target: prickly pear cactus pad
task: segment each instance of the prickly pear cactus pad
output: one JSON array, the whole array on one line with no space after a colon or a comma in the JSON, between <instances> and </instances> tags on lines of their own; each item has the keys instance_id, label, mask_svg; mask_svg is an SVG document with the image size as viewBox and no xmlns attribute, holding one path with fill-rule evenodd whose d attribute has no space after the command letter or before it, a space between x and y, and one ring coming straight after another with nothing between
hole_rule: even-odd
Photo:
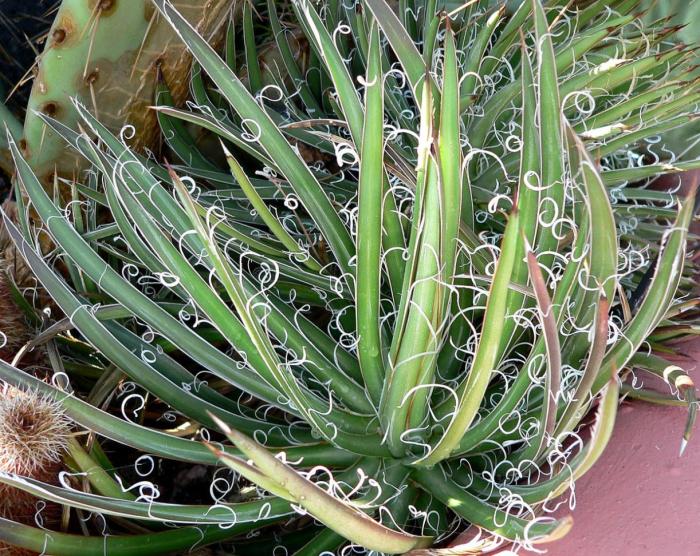
<instances>
[{"instance_id":1,"label":"prickly pear cactus pad","mask_svg":"<svg viewBox=\"0 0 700 556\"><path fill-rule=\"evenodd\" d=\"M47 184L56 170L60 176L71 178L76 176L82 165L79 158L66 149L63 141L42 122L41 113L72 127L78 123L77 113L71 101L73 97L84 104L111 129L119 130L126 124L133 126L131 144L137 148L153 146L159 133L155 115L149 108L154 102L154 94L159 72L166 81L177 104L186 97L189 80L188 71L191 58L186 48L148 0L62 0L48 35L44 51L41 55L28 106L24 129L23 150L35 171ZM210 37L225 22L232 0L181 0L174 3L187 19L205 36Z\"/></svg>"}]
</instances>

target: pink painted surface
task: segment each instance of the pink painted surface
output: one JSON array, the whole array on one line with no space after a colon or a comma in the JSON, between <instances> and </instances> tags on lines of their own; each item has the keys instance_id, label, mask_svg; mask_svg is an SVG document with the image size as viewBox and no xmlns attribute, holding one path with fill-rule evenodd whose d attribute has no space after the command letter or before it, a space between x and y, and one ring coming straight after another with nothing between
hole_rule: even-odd
<instances>
[{"instance_id":1,"label":"pink painted surface","mask_svg":"<svg viewBox=\"0 0 700 556\"><path fill-rule=\"evenodd\" d=\"M601 556L606 555L627 556L694 556L700 554L698 535L700 528L700 431L696 431L683 456L678 455L686 414L683 408L664 407L633 401L621 405L612 439L606 451L591 471L577 483L573 530L563 539L547 546L547 556ZM700 385L700 341L679 346L690 358L678 363L688 370L696 383Z\"/></svg>"}]
</instances>

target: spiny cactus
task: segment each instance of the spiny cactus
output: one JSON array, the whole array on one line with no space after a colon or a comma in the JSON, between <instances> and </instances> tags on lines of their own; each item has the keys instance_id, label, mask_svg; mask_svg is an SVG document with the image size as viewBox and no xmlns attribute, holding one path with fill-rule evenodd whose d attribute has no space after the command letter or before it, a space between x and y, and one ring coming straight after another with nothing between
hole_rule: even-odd
<instances>
[{"instance_id":1,"label":"spiny cactus","mask_svg":"<svg viewBox=\"0 0 700 556\"><path fill-rule=\"evenodd\" d=\"M5 384L0 386L0 477L21 476L58 485L58 474L62 467L62 459L67 448L70 434L70 421L65 415L60 403L49 397L30 390L22 391ZM39 522L47 526L57 527L61 508L55 504L46 504L25 491L3 482L0 486L0 517L29 525ZM3 543L0 535L0 552L9 555L17 555L26 553Z\"/></svg>"},{"instance_id":2,"label":"spiny cactus","mask_svg":"<svg viewBox=\"0 0 700 556\"><path fill-rule=\"evenodd\" d=\"M81 99L109 128L117 130L127 123L135 128L132 146L153 148L158 132L155 116L149 109L153 102L159 72L167 82L177 103L182 102L187 93L190 56L169 25L161 19L149 0L62 0L48 35L45 48L38 62L38 69L27 108L23 144L25 154L35 170L47 184L54 173L67 178L77 177L82 167L81 159L65 149L65 142L43 123L40 114L45 114L71 127L78 122L77 114L71 103L72 98ZM182 12L205 36L209 36L222 26L232 0L182 0L175 3Z\"/></svg>"},{"instance_id":3,"label":"spiny cactus","mask_svg":"<svg viewBox=\"0 0 700 556\"><path fill-rule=\"evenodd\" d=\"M0 387L0 462L0 470L5 473L12 473L36 477L49 477L48 468L59 463L67 448L70 431L70 423L60 403L51 398L31 390L22 391L6 384ZM13 508L6 504L6 512L11 512ZM8 503L3 499L3 505Z\"/></svg>"},{"instance_id":4,"label":"spiny cactus","mask_svg":"<svg viewBox=\"0 0 700 556\"><path fill-rule=\"evenodd\" d=\"M697 321L688 230L696 199L647 187L657 175L700 167L700 161L678 158L664 146L665 133L696 119L700 82L685 79L695 61L692 49L668 43L675 28L641 27L637 0L470 2L400 1L398 11L385 1L259 3L230 27L223 57L165 0L154 2L199 62L191 76L192 101L184 110L171 106L164 90L157 109L170 161L143 157L78 101L79 126L71 128L44 114L41 120L91 165L67 204L47 189L10 139L17 174L19 223L5 219L9 236L65 317L47 326L38 339L61 345L56 380L48 384L0 361L0 378L18 389L34 389L56 400L70 418L98 439L71 458L71 470L88 477L90 489L7 476L0 479L46 500L99 513L105 520L82 531L47 531L0 519L0 539L57 556L166 554L214 543L241 554L409 553L436 552L468 525L482 533L474 551L507 540L527 549L559 537L572 527L571 519L551 517L554 506L571 500L574 483L594 465L612 436L619 401L633 373L658 376L677 389L689 411L682 447L690 437L697 409L694 388L684 372L660 356L669 327ZM180 498L166 469L193 465L211 484L204 502ZM221 164L193 143L187 125L200 126L221 138ZM280 43L280 57L266 84L256 63L270 36ZM302 64L287 43L287 30L301 30L310 47ZM48 256L36 247L43 234L54 241Z\"/></svg>"}]
</instances>

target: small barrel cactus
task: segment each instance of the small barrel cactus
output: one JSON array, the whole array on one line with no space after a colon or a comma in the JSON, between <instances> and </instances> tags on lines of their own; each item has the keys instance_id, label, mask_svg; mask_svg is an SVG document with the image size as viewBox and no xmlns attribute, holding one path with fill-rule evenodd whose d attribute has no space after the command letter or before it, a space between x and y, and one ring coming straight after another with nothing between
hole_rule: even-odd
<instances>
[{"instance_id":1,"label":"small barrel cactus","mask_svg":"<svg viewBox=\"0 0 700 556\"><path fill-rule=\"evenodd\" d=\"M20 476L55 484L62 466L62 458L67 448L70 432L70 421L65 415L60 403L51 398L31 390L22 391L7 384L0 384L0 476ZM57 526L60 514L60 505L44 503L25 491L0 481L0 517L26 524L42 523L47 526ZM20 550L0 542L0 553L12 555L24 554Z\"/></svg>"}]
</instances>

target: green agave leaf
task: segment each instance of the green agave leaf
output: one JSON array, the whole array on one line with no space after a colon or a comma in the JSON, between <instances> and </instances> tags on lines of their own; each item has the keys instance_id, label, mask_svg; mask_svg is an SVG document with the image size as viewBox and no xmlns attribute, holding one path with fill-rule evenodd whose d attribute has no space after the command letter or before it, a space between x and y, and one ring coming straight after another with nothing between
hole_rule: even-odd
<instances>
[{"instance_id":1,"label":"green agave leaf","mask_svg":"<svg viewBox=\"0 0 700 556\"><path fill-rule=\"evenodd\" d=\"M272 214L239 164L222 142L222 147L225 153L230 169L236 180L253 207L261 217L270 230L287 249L292 254L299 253L299 245L290 235L279 221ZM321 270L320 264L309 257L302 262L311 270L317 272Z\"/></svg>"},{"instance_id":2,"label":"green agave leaf","mask_svg":"<svg viewBox=\"0 0 700 556\"><path fill-rule=\"evenodd\" d=\"M442 279L447 284L452 283L455 270L456 255L458 250L458 234L461 221L473 229L473 206L469 184L463 184L463 177L460 138L459 97L460 70L458 65L454 34L448 25L445 38L445 54L440 106L440 117L438 135L439 167L441 186L441 219L443 228L441 232L441 257L444 267ZM464 71L469 72L469 65Z\"/></svg>"},{"instance_id":3,"label":"green agave leaf","mask_svg":"<svg viewBox=\"0 0 700 556\"><path fill-rule=\"evenodd\" d=\"M457 447L476 415L496 364L501 332L504 326L508 285L512 273L520 230L519 211L515 208L509 218L492 284L489 292L482 330L475 356L466 381L460 388L456 406L444 433L429 454L416 462L422 466L431 466L448 457Z\"/></svg>"},{"instance_id":4,"label":"green agave leaf","mask_svg":"<svg viewBox=\"0 0 700 556\"><path fill-rule=\"evenodd\" d=\"M409 251L398 315L389 355L389 371L383 390L380 412L387 435L387 442L395 456L403 455L407 448L402 437L411 426L408 415L414 408L409 398L409 393L429 378L422 374L432 372L440 339L437 332L443 319L444 303L443 285L440 280L439 254L441 250L441 208L440 204L441 188L438 163L433 153L432 139L435 125L434 102L430 86L426 80L423 84L421 115L420 147L418 152L416 196ZM422 408L417 408L417 413L422 414Z\"/></svg>"},{"instance_id":5,"label":"green agave leaf","mask_svg":"<svg viewBox=\"0 0 700 556\"><path fill-rule=\"evenodd\" d=\"M80 399L45 383L19 370L0 360L0 379L18 388L35 390L60 402L65 413L82 426L116 442L159 456L180 461L208 465L216 465L218 460L203 443L178 437L122 419L99 409ZM292 446L283 450L292 461L304 457L303 463L310 466L326 464L347 467L358 459L358 455L324 444L303 446ZM229 447L218 445L218 449L234 455L241 455L238 451ZM290 441L295 440L291 435Z\"/></svg>"},{"instance_id":6,"label":"green agave leaf","mask_svg":"<svg viewBox=\"0 0 700 556\"><path fill-rule=\"evenodd\" d=\"M171 504L154 501L131 501L92 494L56 486L31 478L0 472L0 482L27 492L39 498L74 508L121 517L140 520L161 522L166 521L173 523L189 525L219 525L226 527L236 524L255 524L260 521L268 523L288 517L294 513L287 501L272 497L253 501L230 504L195 505L191 504ZM232 456L224 454L227 458Z\"/></svg>"},{"instance_id":7,"label":"green agave leaf","mask_svg":"<svg viewBox=\"0 0 700 556\"><path fill-rule=\"evenodd\" d=\"M468 55L465 63L463 72L464 78L461 82L460 89L460 102L459 107L462 112L469 108L475 102L478 97L477 82L478 84L478 76L482 75L481 69L481 65L486 62L485 55L489 42L502 19L503 12L505 11L505 5L504 5L492 11L488 16L484 16L486 20L481 26L475 39L469 48ZM462 33L462 37L467 37L467 33ZM489 55L492 55L490 50Z\"/></svg>"},{"instance_id":8,"label":"green agave leaf","mask_svg":"<svg viewBox=\"0 0 700 556\"><path fill-rule=\"evenodd\" d=\"M110 468L111 464L102 450L98 443L93 444L98 450L93 450L103 463L96 461L80 444L74 437L68 439L68 454L70 458L70 467L86 476L91 487L98 495L125 500L132 501L136 500L136 496L129 491L122 488L115 478L104 469ZM118 377L122 376L121 371L115 371L114 375ZM110 383L110 388L114 388L114 383ZM95 403L96 396L91 402Z\"/></svg>"},{"instance_id":9,"label":"green agave leaf","mask_svg":"<svg viewBox=\"0 0 700 556\"><path fill-rule=\"evenodd\" d=\"M184 348L195 358L199 352L204 357L200 362L212 370L219 368L222 377L250 392L259 392L261 398L277 404L277 395L274 390L237 367L237 363L203 340L193 331L187 328L129 283L97 255L77 232L65 219L49 198L14 145L11 145L20 181L56 242L67 252L78 266L107 292L164 335ZM141 359L123 349L111 339L103 334L107 333L86 308L55 275L38 255L26 246L27 255L38 261L34 269L43 268L45 279L53 281L55 296L61 295L64 304L63 309L66 314L73 315L77 309L85 322L96 322L97 326L93 330L89 327L80 330L100 342L101 347L119 358L124 357L139 368L144 369L148 367ZM252 350L249 354L249 360L255 360L256 354ZM222 363L212 364L214 358ZM185 394L172 392L179 397ZM147 370L145 376L152 374Z\"/></svg>"},{"instance_id":10,"label":"green agave leaf","mask_svg":"<svg viewBox=\"0 0 700 556\"><path fill-rule=\"evenodd\" d=\"M376 25L372 27L368 56L369 60L366 79L364 123L361 142L360 171L358 189L357 257L356 299L363 300L356 307L358 343L357 351L364 382L375 404L379 403L385 373L384 364L384 353L381 341L381 268L382 210L384 194L384 182L383 153L384 149L383 126L384 103L383 98L383 75L381 67L379 36Z\"/></svg>"},{"instance_id":11,"label":"green agave leaf","mask_svg":"<svg viewBox=\"0 0 700 556\"><path fill-rule=\"evenodd\" d=\"M392 530L374 521L350 505L335 498L313 483L300 475L284 463L267 452L263 446L227 426L223 421L218 424L233 443L246 454L267 477L289 492L296 502L328 527L348 539L372 550L393 554L404 553L413 549L430 546L433 540L428 537L419 537Z\"/></svg>"},{"instance_id":12,"label":"green agave leaf","mask_svg":"<svg viewBox=\"0 0 700 556\"><path fill-rule=\"evenodd\" d=\"M423 20L423 60L428 68L432 63L441 16L436 10L437 4L437 0L427 0L424 5Z\"/></svg>"},{"instance_id":13,"label":"green agave leaf","mask_svg":"<svg viewBox=\"0 0 700 556\"><path fill-rule=\"evenodd\" d=\"M162 134L168 145L183 162L188 165L210 170L215 171L217 170L216 166L210 162L200 150L197 144L191 136L181 120L169 116L163 111L156 112ZM155 101L157 105L172 106L174 101L170 92L165 83L161 81L156 88L156 94Z\"/></svg>"},{"instance_id":14,"label":"green agave leaf","mask_svg":"<svg viewBox=\"0 0 700 556\"><path fill-rule=\"evenodd\" d=\"M322 112L321 108L313 92L309 86L296 61L292 52L285 30L281 27L275 6L274 0L267 0L268 14L272 31L274 35L277 46L283 60L286 72L292 80L299 93L308 112L314 114L318 114Z\"/></svg>"},{"instance_id":15,"label":"green agave leaf","mask_svg":"<svg viewBox=\"0 0 700 556\"><path fill-rule=\"evenodd\" d=\"M588 472L601 455L610 440L615 422L619 400L620 385L616 376L606 382L601 392L595 422L591 431L591 437L586 445L567 465L567 471L560 472L549 480L530 486L515 486L509 487L515 495L522 496L523 500L529 503L537 503L549 499L554 499L563 494L570 484Z\"/></svg>"},{"instance_id":16,"label":"green agave leaf","mask_svg":"<svg viewBox=\"0 0 700 556\"><path fill-rule=\"evenodd\" d=\"M681 275L685 257L687 230L693 214L695 199L695 192L681 205L676 221L666 233L660 255L647 293L633 317L621 331L624 339L615 344L606 354L599 373L591 391L598 392L602 388L606 374L622 369L661 320L673 301Z\"/></svg>"},{"instance_id":17,"label":"green agave leaf","mask_svg":"<svg viewBox=\"0 0 700 556\"><path fill-rule=\"evenodd\" d=\"M537 251L544 254L539 259L545 267L551 266L551 256L545 253L556 249L556 219L563 211L564 188L562 181L564 174L564 167L561 154L564 150L561 110L561 100L555 54L542 3L538 0L532 0L536 45L538 72L534 75L538 93L537 108L537 117L540 123L540 156L541 164L540 185L544 189L541 193L539 203L542 208L539 216L540 222L546 222L551 224L538 228Z\"/></svg>"},{"instance_id":18,"label":"green agave leaf","mask_svg":"<svg viewBox=\"0 0 700 556\"><path fill-rule=\"evenodd\" d=\"M231 124L223 119L218 119L212 115L202 112L193 112L167 106L157 105L151 108L158 113L162 113L170 117L194 124L204 129L214 133L223 139L229 141L237 147L264 164L273 165L271 159L254 144L246 141L241 136L244 131L234 128Z\"/></svg>"},{"instance_id":19,"label":"green agave leaf","mask_svg":"<svg viewBox=\"0 0 700 556\"><path fill-rule=\"evenodd\" d=\"M400 61L415 94L418 94L419 83L425 75L425 68L422 57L418 51L413 40L409 35L394 11L384 0L367 0L366 4L373 13L375 20L379 23L393 50Z\"/></svg>"},{"instance_id":20,"label":"green agave leaf","mask_svg":"<svg viewBox=\"0 0 700 556\"><path fill-rule=\"evenodd\" d=\"M523 132L517 198L517 203L520 211L523 240L518 242L517 252L512 273L512 281L526 286L529 275L529 268L526 262L526 244L536 245L538 230L541 226L540 217L541 188L536 183L540 174L540 130L530 123L536 120L538 104L530 56L524 43L524 38L521 38L521 46L522 66L521 70L523 107L521 124ZM512 316L518 311L532 303L521 294L511 289L508 293L507 310L507 318L502 332L500 349L502 353L517 340L516 323Z\"/></svg>"},{"instance_id":21,"label":"green agave leaf","mask_svg":"<svg viewBox=\"0 0 700 556\"><path fill-rule=\"evenodd\" d=\"M88 536L51 531L25 525L0 517L0 540L15 546L36 552L60 556L73 556L77 554L88 556L135 556L144 555L144 546L151 555L162 555L187 552L196 547L232 538L258 528L264 524L274 522L278 518L264 519L223 528L218 526L188 526L155 533L124 535Z\"/></svg>"},{"instance_id":22,"label":"green agave leaf","mask_svg":"<svg viewBox=\"0 0 700 556\"><path fill-rule=\"evenodd\" d=\"M570 399L566 404L566 408L561 416L557 427L556 436L565 431L572 431L579 421L581 409L586 406L592 387L601 367L607 346L609 317L609 303L602 293L597 306L597 313L595 321L594 334L589 355L584 368L583 373Z\"/></svg>"},{"instance_id":23,"label":"green agave leaf","mask_svg":"<svg viewBox=\"0 0 700 556\"><path fill-rule=\"evenodd\" d=\"M204 243L209 257L235 308L243 326L251 341L255 346L256 352L262 359L267 374L274 379L283 394L289 397L291 404L301 412L307 422L311 425L327 440L343 444L343 438L352 441L342 429L356 422L360 428L352 432L367 432L371 424L361 419L355 419L353 415L336 410L328 414L326 405L323 401L315 399L313 395L303 389L296 378L291 373L286 372L262 324L258 320L253 303L262 303L264 298L262 293L253 298L245 290L238 276L240 272L236 270L222 252L196 211L188 191L174 172L170 174L176 186L178 194L187 210L194 228ZM364 443L369 444L365 436Z\"/></svg>"},{"instance_id":24,"label":"green agave leaf","mask_svg":"<svg viewBox=\"0 0 700 556\"><path fill-rule=\"evenodd\" d=\"M570 529L573 521L568 517L558 521L550 519L544 520L540 523L535 523L510 515L478 498L447 477L439 466L432 469L417 469L412 475L419 484L453 511L473 523L509 540L522 541L526 539L530 542L549 542L563 537Z\"/></svg>"},{"instance_id":25,"label":"green agave leaf","mask_svg":"<svg viewBox=\"0 0 700 556\"><path fill-rule=\"evenodd\" d=\"M251 2L244 2L243 7L243 32L245 56L248 82L250 91L253 95L258 92L263 88L263 81L262 74L258 60L259 56L255 42L255 33L253 25L253 8Z\"/></svg>"},{"instance_id":26,"label":"green agave leaf","mask_svg":"<svg viewBox=\"0 0 700 556\"><path fill-rule=\"evenodd\" d=\"M260 145L274 159L275 164L286 177L306 208L317 223L331 246L342 271L353 275L349 262L354 255L354 245L344 224L320 185L268 115L257 103L238 78L188 22L165 0L154 0L155 5L172 26L242 119L251 123L258 132Z\"/></svg>"},{"instance_id":27,"label":"green agave leaf","mask_svg":"<svg viewBox=\"0 0 700 556\"><path fill-rule=\"evenodd\" d=\"M54 300L66 314L71 315L71 320L90 342L98 348L102 354L128 373L134 380L138 380L142 386L183 413L206 425L213 423L207 415L207 410L226 416L253 434L255 431L266 430L272 438L277 437L279 441L284 441L284 434L262 421L248 418L229 412L194 395L168 379L147 363L146 353L142 358L133 353L112 334L90 311L90 307L72 293L65 283L50 269L41 256L32 249L19 234L15 226L5 216L5 225L17 248Z\"/></svg>"},{"instance_id":28,"label":"green agave leaf","mask_svg":"<svg viewBox=\"0 0 700 556\"><path fill-rule=\"evenodd\" d=\"M333 82L342 112L338 116L347 123L357 149L359 150L362 140L365 117L357 90L349 73L346 65L331 35L322 21L312 3L304 0L295 2L292 5L300 22L306 26L307 31L306 35L313 41L313 45L324 62L324 66Z\"/></svg>"}]
</instances>

